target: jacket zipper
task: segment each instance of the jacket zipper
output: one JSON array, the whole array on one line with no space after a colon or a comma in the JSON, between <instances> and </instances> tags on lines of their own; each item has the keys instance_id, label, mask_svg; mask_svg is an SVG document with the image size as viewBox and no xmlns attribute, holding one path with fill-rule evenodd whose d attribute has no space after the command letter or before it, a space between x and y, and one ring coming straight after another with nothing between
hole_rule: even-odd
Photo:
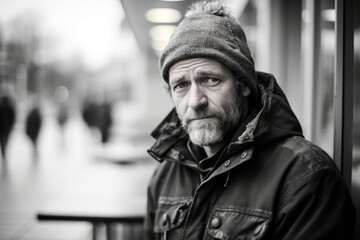
<instances>
[{"instance_id":1,"label":"jacket zipper","mask_svg":"<svg viewBox=\"0 0 360 240\"><path fill-rule=\"evenodd\" d=\"M194 196L191 202L190 201L189 211L186 217L185 221L184 228L180 237L180 239L184 239L185 233L187 229L188 222L193 211L194 205L194 203L197 198L197 194L199 190L204 184L210 180L210 178L204 180L204 176L203 178L200 172L199 174L200 179L200 183L199 185L196 189L194 195ZM227 147L226 147L219 157L217 162L219 162L225 154L225 152L227 152L229 148Z\"/></svg>"},{"instance_id":2,"label":"jacket zipper","mask_svg":"<svg viewBox=\"0 0 360 240\"><path fill-rule=\"evenodd\" d=\"M190 201L189 211L185 220L184 228L180 238L181 239L183 240L188 226L188 223L191 218L192 213L194 208L194 202L196 201L199 189L214 177L210 177L204 180L204 178L199 172L200 179L200 183L199 185L195 191L194 196L191 202ZM230 146L236 144L240 144L238 143L233 143L226 147L218 159L218 162L225 156L228 151ZM219 176L227 172L231 170L229 170L227 171L215 176ZM228 178L224 186L225 188L228 182ZM228 177L229 179L229 174Z\"/></svg>"}]
</instances>

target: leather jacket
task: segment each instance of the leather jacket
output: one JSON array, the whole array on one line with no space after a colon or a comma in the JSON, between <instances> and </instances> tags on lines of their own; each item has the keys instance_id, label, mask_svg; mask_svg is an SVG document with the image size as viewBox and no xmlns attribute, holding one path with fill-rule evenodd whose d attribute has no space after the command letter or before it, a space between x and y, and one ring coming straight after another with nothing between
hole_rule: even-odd
<instances>
[{"instance_id":1,"label":"leather jacket","mask_svg":"<svg viewBox=\"0 0 360 240\"><path fill-rule=\"evenodd\" d=\"M156 140L155 144L148 150L149 154L161 163L151 179L148 190L148 206L145 224L146 232L146 239L194 240L199 239L207 240L214 239L228 240L255 239L293 240L330 239L353 239L355 219L355 211L350 195L341 175L331 158L319 147L304 139L300 125L289 105L285 96L272 75L257 72L258 87L261 94L261 104L253 111L224 148L210 159L200 159L190 142L187 134L182 127L174 109L151 134ZM202 163L211 161L213 168L204 172Z\"/></svg>"}]
</instances>

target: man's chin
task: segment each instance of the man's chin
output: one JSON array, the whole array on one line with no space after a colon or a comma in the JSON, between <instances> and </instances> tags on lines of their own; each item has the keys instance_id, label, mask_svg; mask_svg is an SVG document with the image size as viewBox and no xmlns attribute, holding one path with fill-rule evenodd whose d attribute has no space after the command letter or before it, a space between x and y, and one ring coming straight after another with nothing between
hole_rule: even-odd
<instances>
[{"instance_id":1,"label":"man's chin","mask_svg":"<svg viewBox=\"0 0 360 240\"><path fill-rule=\"evenodd\" d=\"M222 132L218 130L212 130L199 129L195 130L190 130L189 135L190 139L193 143L202 147L209 146L216 144L222 140Z\"/></svg>"}]
</instances>

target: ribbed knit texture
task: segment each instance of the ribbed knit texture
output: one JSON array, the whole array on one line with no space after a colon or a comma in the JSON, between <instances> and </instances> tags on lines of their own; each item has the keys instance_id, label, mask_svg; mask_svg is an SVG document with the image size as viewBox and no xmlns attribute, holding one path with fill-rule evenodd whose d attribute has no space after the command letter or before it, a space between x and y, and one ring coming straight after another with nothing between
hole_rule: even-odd
<instances>
[{"instance_id":1,"label":"ribbed knit texture","mask_svg":"<svg viewBox=\"0 0 360 240\"><path fill-rule=\"evenodd\" d=\"M167 46L164 50L160 58L160 66L163 78L167 83L169 79L169 70L172 65L179 61L191 58L211 58L216 60L223 64L233 71L234 76L242 81L245 81L250 88L253 96L257 96L256 76L254 66L254 62L251 55L244 32L238 21L233 17L225 14L209 13L200 12L202 13L196 13L185 18L179 25L173 34Z\"/></svg>"}]
</instances>

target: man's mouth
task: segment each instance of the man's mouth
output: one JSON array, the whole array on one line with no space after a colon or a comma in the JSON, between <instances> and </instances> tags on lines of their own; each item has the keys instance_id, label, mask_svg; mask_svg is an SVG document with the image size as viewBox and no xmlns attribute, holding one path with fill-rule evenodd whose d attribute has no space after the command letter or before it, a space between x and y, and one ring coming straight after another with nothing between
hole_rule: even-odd
<instances>
[{"instance_id":1,"label":"man's mouth","mask_svg":"<svg viewBox=\"0 0 360 240\"><path fill-rule=\"evenodd\" d=\"M205 117L200 117L192 118L186 121L189 123L193 121L199 121L209 119L214 118L214 116L203 116Z\"/></svg>"}]
</instances>

